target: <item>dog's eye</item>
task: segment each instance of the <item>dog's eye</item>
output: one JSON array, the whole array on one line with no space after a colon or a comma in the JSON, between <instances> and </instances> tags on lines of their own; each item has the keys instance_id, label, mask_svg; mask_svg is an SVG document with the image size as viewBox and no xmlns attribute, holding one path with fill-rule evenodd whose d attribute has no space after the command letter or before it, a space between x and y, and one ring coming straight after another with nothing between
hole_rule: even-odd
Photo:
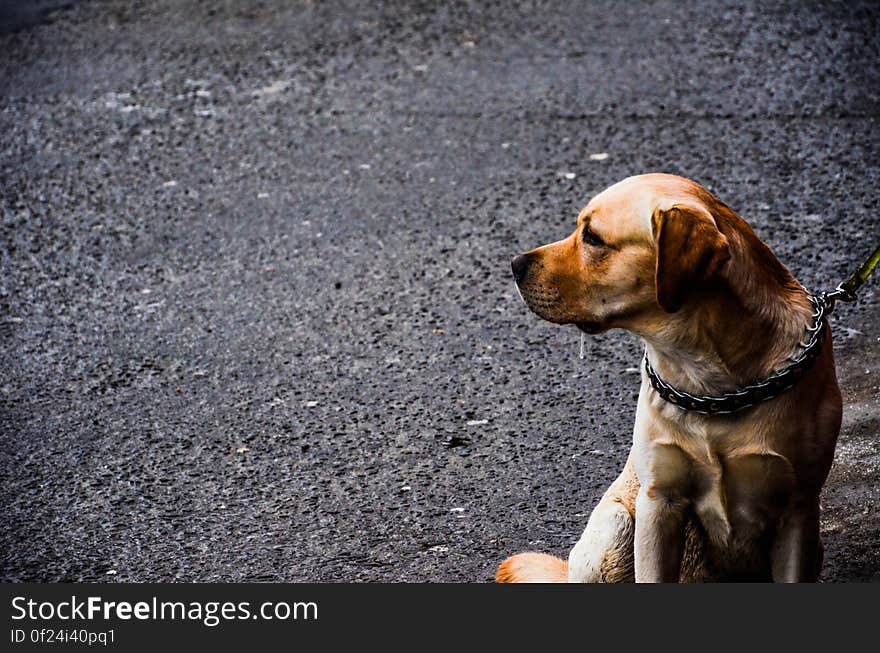
<instances>
[{"instance_id":1,"label":"dog's eye","mask_svg":"<svg viewBox=\"0 0 880 653\"><path fill-rule=\"evenodd\" d=\"M590 230L589 225L586 225L583 230L582 235L583 240L588 244L597 247L603 246L605 243L600 237Z\"/></svg>"}]
</instances>

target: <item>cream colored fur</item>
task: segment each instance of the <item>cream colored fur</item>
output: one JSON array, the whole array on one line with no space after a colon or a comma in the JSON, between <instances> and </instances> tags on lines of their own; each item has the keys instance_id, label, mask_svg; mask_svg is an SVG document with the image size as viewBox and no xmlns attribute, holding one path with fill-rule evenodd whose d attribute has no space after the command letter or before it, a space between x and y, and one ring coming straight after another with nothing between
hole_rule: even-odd
<instances>
[{"instance_id":1,"label":"cream colored fur","mask_svg":"<svg viewBox=\"0 0 880 653\"><path fill-rule=\"evenodd\" d=\"M813 581L820 571L819 494L830 467L841 420L841 405L829 332L817 362L797 386L777 398L731 416L707 416L680 410L657 395L643 371L630 455L625 468L594 509L580 539L570 553L568 563L537 553L514 555L499 566L498 581L510 582L700 581L730 579ZM531 251L520 260L518 286L525 303L543 318L558 323L573 323L590 333L621 327L641 336L654 369L670 384L696 394L720 394L756 381L782 367L798 350L812 311L806 293L740 217L695 182L669 175L653 174L628 178L598 195L581 212L575 232L566 239Z\"/></svg>"}]
</instances>

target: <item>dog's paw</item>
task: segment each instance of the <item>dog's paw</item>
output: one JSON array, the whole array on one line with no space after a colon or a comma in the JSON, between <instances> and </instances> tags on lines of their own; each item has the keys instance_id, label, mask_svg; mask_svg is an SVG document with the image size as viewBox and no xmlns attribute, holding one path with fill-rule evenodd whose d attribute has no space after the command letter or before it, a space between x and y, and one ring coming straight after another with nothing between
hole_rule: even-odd
<instances>
[{"instance_id":1,"label":"dog's paw","mask_svg":"<svg viewBox=\"0 0 880 653\"><path fill-rule=\"evenodd\" d=\"M566 561L543 553L527 552L509 557L500 564L496 573L495 580L499 583L562 583L567 582L568 570L568 565Z\"/></svg>"}]
</instances>

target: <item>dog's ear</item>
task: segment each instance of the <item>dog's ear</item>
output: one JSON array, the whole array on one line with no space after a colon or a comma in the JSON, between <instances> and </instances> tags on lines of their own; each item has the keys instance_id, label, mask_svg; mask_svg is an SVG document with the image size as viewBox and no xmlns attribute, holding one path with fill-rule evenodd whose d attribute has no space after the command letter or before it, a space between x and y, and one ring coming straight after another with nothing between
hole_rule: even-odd
<instances>
[{"instance_id":1,"label":"dog's ear","mask_svg":"<svg viewBox=\"0 0 880 653\"><path fill-rule=\"evenodd\" d=\"M656 209L652 216L652 227L657 248L656 273L656 294L659 305L669 313L679 310L687 298L688 293L696 286L703 284L715 276L730 257L728 240L719 230L710 213L704 208L695 205L677 204L665 209Z\"/></svg>"}]
</instances>

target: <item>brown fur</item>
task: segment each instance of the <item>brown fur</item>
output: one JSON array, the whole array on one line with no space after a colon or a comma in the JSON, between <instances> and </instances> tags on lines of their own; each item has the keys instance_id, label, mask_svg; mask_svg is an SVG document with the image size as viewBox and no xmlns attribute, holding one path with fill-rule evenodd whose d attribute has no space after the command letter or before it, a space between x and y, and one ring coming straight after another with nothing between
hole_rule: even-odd
<instances>
[{"instance_id":1,"label":"brown fur","mask_svg":"<svg viewBox=\"0 0 880 653\"><path fill-rule=\"evenodd\" d=\"M565 561L546 554L538 553L523 553L506 559L499 565L496 575L496 582L501 583L560 583L567 581L568 566Z\"/></svg>"},{"instance_id":2,"label":"brown fur","mask_svg":"<svg viewBox=\"0 0 880 653\"><path fill-rule=\"evenodd\" d=\"M710 214L702 207L682 205L677 205L665 210L658 209L653 213L652 219L657 247L657 261L655 271L655 280L658 304L671 314L679 310L690 292L712 280L723 264L729 260L730 254L727 239L718 229Z\"/></svg>"},{"instance_id":3,"label":"brown fur","mask_svg":"<svg viewBox=\"0 0 880 653\"><path fill-rule=\"evenodd\" d=\"M727 579L814 580L822 557L818 528L818 496L830 468L841 419L841 400L835 373L829 327L826 339L815 365L796 386L779 397L732 416L704 416L682 411L660 399L643 373L633 445L627 464L601 500L567 562L532 552L508 558L499 569L498 581L560 581L567 570L567 579L612 582L636 579L697 581ZM741 217L697 183L678 177L656 174L629 178L596 196L580 214L577 229L566 239L528 252L516 280L525 301L539 316L556 323L573 323L590 332L623 327L643 337L654 368L667 382L696 394L721 394L754 382L783 367L796 351L813 312L805 291Z\"/></svg>"}]
</instances>

